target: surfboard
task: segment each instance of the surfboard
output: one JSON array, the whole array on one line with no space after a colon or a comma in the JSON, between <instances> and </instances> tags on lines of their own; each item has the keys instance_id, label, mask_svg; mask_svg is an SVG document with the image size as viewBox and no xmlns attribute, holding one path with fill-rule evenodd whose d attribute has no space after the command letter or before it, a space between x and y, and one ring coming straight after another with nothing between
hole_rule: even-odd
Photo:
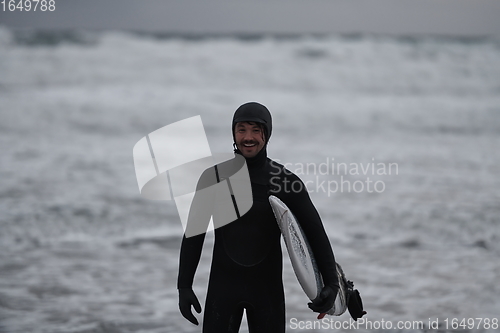
<instances>
[{"instance_id":1,"label":"surfboard","mask_svg":"<svg viewBox=\"0 0 500 333\"><path fill-rule=\"evenodd\" d=\"M288 207L280 199L272 195L268 198L272 208L277 222L282 234L292 266L298 281L308 298L312 301L318 297L324 285L310 246L307 240L307 238L295 217ZM347 310L349 286L342 269L340 265L336 263L338 277L340 288L333 307L326 314L339 316Z\"/></svg>"}]
</instances>

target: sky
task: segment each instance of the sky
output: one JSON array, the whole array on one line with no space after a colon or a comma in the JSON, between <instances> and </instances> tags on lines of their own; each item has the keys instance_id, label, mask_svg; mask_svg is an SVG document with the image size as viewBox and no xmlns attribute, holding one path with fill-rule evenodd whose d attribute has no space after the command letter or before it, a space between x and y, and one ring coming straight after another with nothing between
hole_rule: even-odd
<instances>
[{"instance_id":1,"label":"sky","mask_svg":"<svg viewBox=\"0 0 500 333\"><path fill-rule=\"evenodd\" d=\"M19 28L63 29L122 29L163 32L192 33L267 33L308 33L312 32L406 34L429 34L475 36L493 35L500 36L500 0L244 0L59 0L55 0L56 8L54 12L28 12L0 10L0 25Z\"/></svg>"}]
</instances>

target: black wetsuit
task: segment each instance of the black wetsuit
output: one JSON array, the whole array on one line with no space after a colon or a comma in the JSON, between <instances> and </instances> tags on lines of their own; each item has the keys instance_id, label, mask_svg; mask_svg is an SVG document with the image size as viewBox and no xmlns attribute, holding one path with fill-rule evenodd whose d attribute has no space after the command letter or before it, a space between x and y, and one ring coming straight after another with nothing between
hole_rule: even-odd
<instances>
[{"instance_id":1,"label":"black wetsuit","mask_svg":"<svg viewBox=\"0 0 500 333\"><path fill-rule=\"evenodd\" d=\"M235 221L215 230L215 241L207 296L205 306L203 332L238 332L244 308L246 309L249 332L265 332L274 333L285 332L285 308L282 275L282 256L280 238L280 232L268 200L270 194L277 196L290 208L298 220L310 243L325 284L335 288L338 284L333 252L319 216L309 197L306 187L297 176L285 169L279 164L267 158L265 147L255 157L246 159L251 181L253 205L248 212ZM178 288L192 288L194 276L201 255L205 234L183 238L181 249Z\"/></svg>"}]
</instances>

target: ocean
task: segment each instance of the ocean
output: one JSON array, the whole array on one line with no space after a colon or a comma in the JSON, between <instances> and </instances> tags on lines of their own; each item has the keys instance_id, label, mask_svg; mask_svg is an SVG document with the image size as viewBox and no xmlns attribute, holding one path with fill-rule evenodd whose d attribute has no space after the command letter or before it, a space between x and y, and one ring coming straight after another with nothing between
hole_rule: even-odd
<instances>
[{"instance_id":1,"label":"ocean","mask_svg":"<svg viewBox=\"0 0 500 333\"><path fill-rule=\"evenodd\" d=\"M136 142L157 128L200 114L212 152L232 152L231 120L234 109L248 101L257 101L267 106L273 115L273 132L268 149L269 157L280 161L303 179L322 218L337 259L362 296L367 315L364 323L354 329L361 332L474 332L497 331L500 308L500 148L500 40L487 37L411 36L314 34L310 35L191 35L121 31L57 31L13 30L0 26L0 139L2 150L0 169L0 333L130 333L201 332L200 328L188 323L178 311L176 283L182 227L173 201L150 201L140 197L131 152ZM284 274L288 332L350 332L348 313L319 323L307 307L308 300L298 284L284 252ZM204 304L213 235L208 236L193 289ZM248 332L244 322L241 331Z\"/></svg>"}]
</instances>

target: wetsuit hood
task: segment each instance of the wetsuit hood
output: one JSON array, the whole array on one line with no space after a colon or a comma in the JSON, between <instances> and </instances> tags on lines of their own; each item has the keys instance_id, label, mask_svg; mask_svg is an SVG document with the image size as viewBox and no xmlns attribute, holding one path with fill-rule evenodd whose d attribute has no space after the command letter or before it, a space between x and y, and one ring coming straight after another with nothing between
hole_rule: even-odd
<instances>
[{"instance_id":1,"label":"wetsuit hood","mask_svg":"<svg viewBox=\"0 0 500 333\"><path fill-rule=\"evenodd\" d=\"M235 125L239 122L255 122L263 124L265 133L265 142L267 146L267 144L271 135L272 131L272 118L270 113L268 109L263 105L259 103L255 102L249 102L242 105L235 111L232 122L233 141L235 136Z\"/></svg>"}]
</instances>

